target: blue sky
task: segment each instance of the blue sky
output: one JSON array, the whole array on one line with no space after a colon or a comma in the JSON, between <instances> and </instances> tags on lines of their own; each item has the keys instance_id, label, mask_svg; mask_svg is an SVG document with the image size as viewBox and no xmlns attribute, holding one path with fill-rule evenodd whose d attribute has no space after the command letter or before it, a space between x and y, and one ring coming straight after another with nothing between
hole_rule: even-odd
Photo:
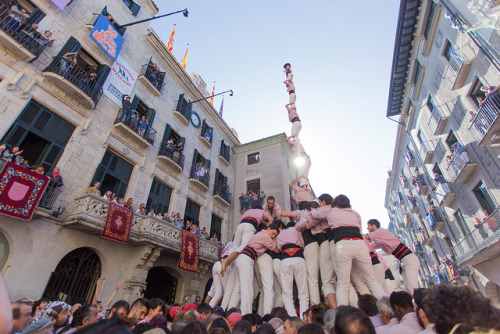
<instances>
[{"instance_id":1,"label":"blue sky","mask_svg":"<svg viewBox=\"0 0 500 334\"><path fill-rule=\"evenodd\" d=\"M384 202L387 171L391 169L397 125L385 118L399 5L399 1L380 0L344 1L176 1L156 1L161 14L188 8L189 18L178 15L154 21L150 24L166 43L175 22L176 30L173 53L180 62L189 42L189 51L186 71L200 74L207 84L210 93L215 80L217 92L234 89L234 97L226 96L224 102L224 120L238 131L241 143L283 132L290 134L291 127L284 106L289 100L284 84L283 63L291 62L297 94L297 109L303 125L300 138L312 161L310 180L317 195L325 192L335 195L342 193L348 196L354 209L360 213L364 224L369 218L378 218L385 225L389 222ZM214 105L219 110L222 97L216 97Z\"/></svg>"}]
</instances>

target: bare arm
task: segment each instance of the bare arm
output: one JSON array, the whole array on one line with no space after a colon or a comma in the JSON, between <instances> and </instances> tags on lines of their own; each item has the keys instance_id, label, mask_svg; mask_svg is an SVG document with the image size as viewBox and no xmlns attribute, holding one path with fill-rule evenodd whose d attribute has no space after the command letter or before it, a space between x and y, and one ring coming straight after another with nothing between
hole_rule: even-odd
<instances>
[{"instance_id":1,"label":"bare arm","mask_svg":"<svg viewBox=\"0 0 500 334\"><path fill-rule=\"evenodd\" d=\"M289 211L283 211L285 212L281 212L281 215L284 217L290 217L288 218L294 217L294 216L293 212Z\"/></svg>"},{"instance_id":2,"label":"bare arm","mask_svg":"<svg viewBox=\"0 0 500 334\"><path fill-rule=\"evenodd\" d=\"M99 278L96 283L96 287L94 296L92 302L92 304L96 304L98 300L98 294L99 286L100 278Z\"/></svg>"},{"instance_id":3,"label":"bare arm","mask_svg":"<svg viewBox=\"0 0 500 334\"><path fill-rule=\"evenodd\" d=\"M121 287L123 283L121 282L116 285L115 289L109 299L104 306L107 309L111 304L116 294Z\"/></svg>"}]
</instances>

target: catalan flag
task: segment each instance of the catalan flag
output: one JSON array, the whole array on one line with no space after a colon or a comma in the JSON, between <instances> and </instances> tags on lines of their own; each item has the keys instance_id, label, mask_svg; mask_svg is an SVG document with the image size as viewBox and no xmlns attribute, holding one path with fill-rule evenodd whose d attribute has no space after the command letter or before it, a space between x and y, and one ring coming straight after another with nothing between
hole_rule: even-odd
<instances>
[{"instance_id":1,"label":"catalan flag","mask_svg":"<svg viewBox=\"0 0 500 334\"><path fill-rule=\"evenodd\" d=\"M186 64L188 52L189 46L189 45L188 43L184 58L182 60L181 64L184 70L185 68L186 70Z\"/></svg>"},{"instance_id":2,"label":"catalan flag","mask_svg":"<svg viewBox=\"0 0 500 334\"><path fill-rule=\"evenodd\" d=\"M173 48L174 37L175 33L175 23L169 40L167 45L167 49L171 52L172 52Z\"/></svg>"},{"instance_id":3,"label":"catalan flag","mask_svg":"<svg viewBox=\"0 0 500 334\"><path fill-rule=\"evenodd\" d=\"M223 106L224 102L224 98L223 96L222 102L221 104L219 114L221 118L223 114Z\"/></svg>"},{"instance_id":4,"label":"catalan flag","mask_svg":"<svg viewBox=\"0 0 500 334\"><path fill-rule=\"evenodd\" d=\"M214 97L215 91L215 81L213 87L210 100L210 104L213 106Z\"/></svg>"}]
</instances>

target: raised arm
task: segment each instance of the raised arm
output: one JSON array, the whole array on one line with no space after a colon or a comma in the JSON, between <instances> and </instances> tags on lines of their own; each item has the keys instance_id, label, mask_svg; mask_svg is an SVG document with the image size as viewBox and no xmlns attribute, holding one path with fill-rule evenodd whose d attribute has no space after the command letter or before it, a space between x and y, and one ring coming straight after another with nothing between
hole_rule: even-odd
<instances>
[{"instance_id":1,"label":"raised arm","mask_svg":"<svg viewBox=\"0 0 500 334\"><path fill-rule=\"evenodd\" d=\"M123 283L121 282L116 285L115 289L110 297L104 306L106 309L110 306L116 294L121 287Z\"/></svg>"}]
</instances>

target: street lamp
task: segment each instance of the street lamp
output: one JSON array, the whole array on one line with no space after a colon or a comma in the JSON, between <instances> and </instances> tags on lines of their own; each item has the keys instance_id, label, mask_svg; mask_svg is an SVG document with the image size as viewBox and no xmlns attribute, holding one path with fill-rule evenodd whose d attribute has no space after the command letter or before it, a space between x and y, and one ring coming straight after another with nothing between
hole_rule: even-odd
<instances>
[{"instance_id":1,"label":"street lamp","mask_svg":"<svg viewBox=\"0 0 500 334\"><path fill-rule=\"evenodd\" d=\"M116 27L117 29L126 27L141 23L150 21L161 18L173 15L179 13L183 13L183 16L187 18L189 13L186 7L185 9L162 15L158 16L154 16L154 17L137 21L136 21L122 25L120 25Z\"/></svg>"}]
</instances>

